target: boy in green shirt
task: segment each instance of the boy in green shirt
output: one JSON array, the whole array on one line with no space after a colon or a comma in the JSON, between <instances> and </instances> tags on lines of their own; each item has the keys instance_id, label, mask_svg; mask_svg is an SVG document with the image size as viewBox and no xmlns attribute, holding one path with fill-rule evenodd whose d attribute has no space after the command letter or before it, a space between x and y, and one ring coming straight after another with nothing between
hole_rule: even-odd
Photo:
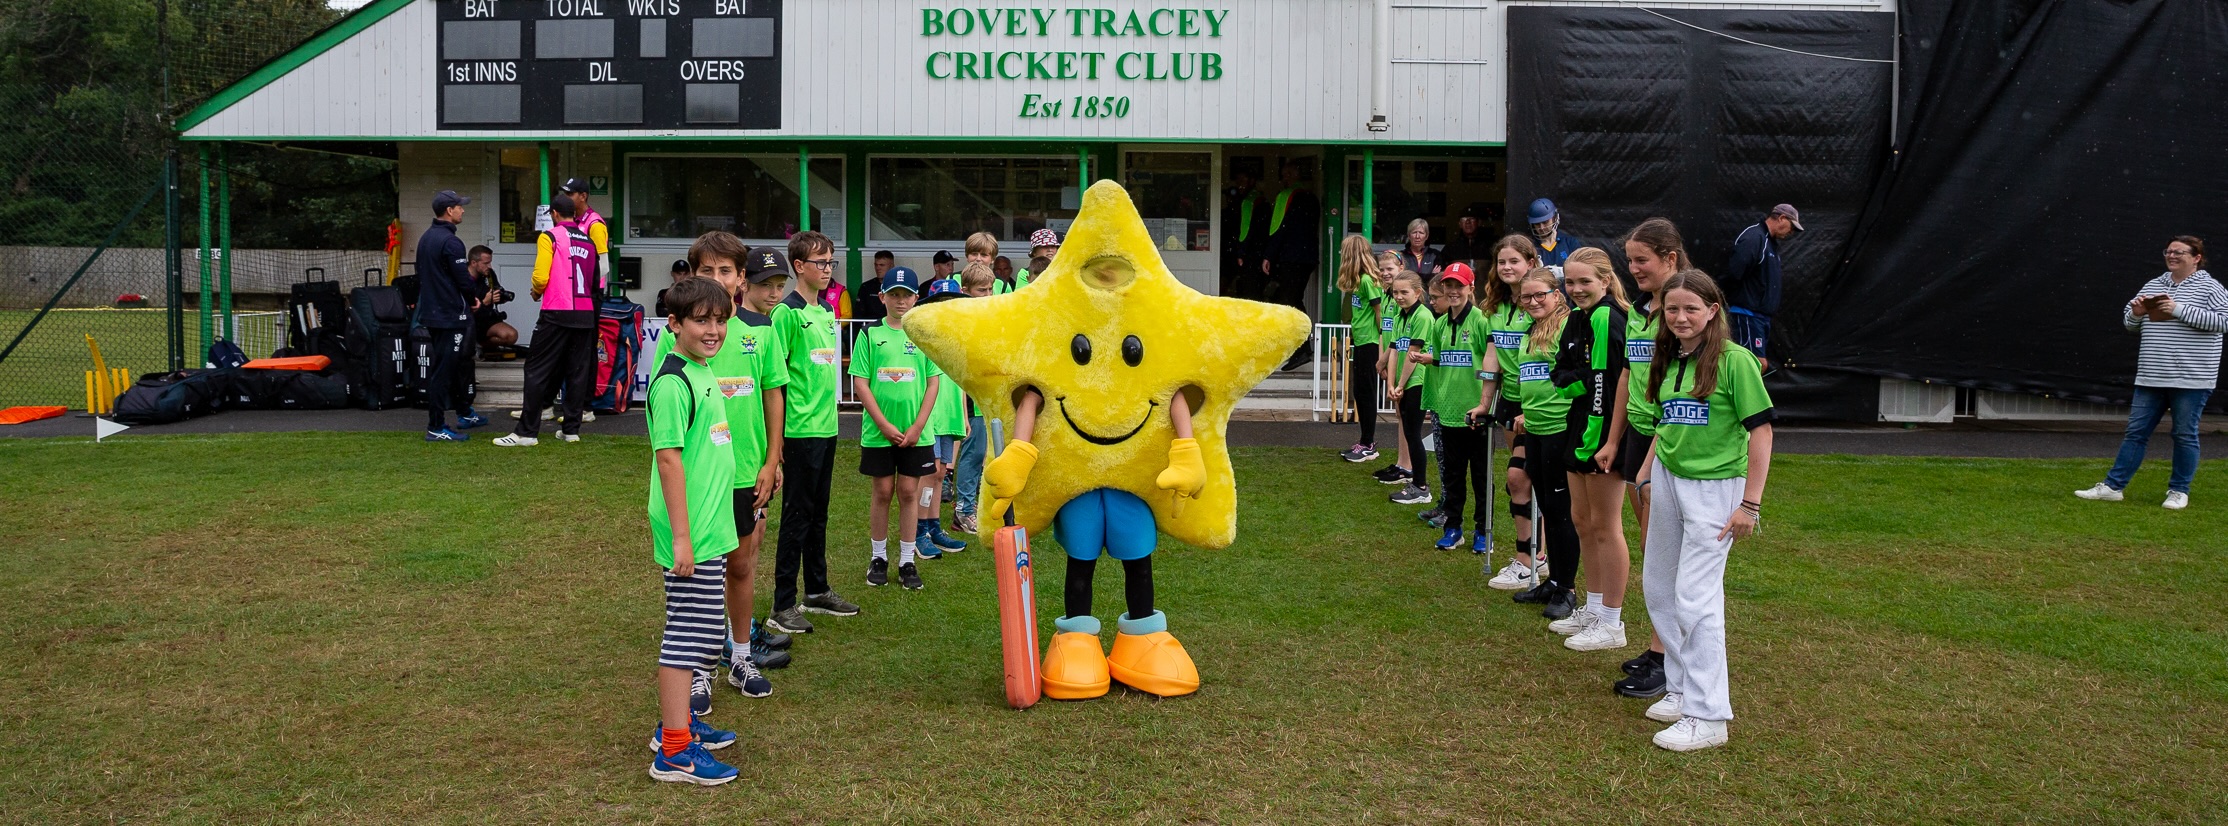
<instances>
[{"instance_id":1,"label":"boy in green shirt","mask_svg":"<svg viewBox=\"0 0 2228 826\"><path fill-rule=\"evenodd\" d=\"M870 511L871 560L866 581L876 587L888 583L887 539L893 510L897 511L900 534L899 582L909 591L923 588L914 559L918 532L917 511L921 478L933 475L937 464L933 450L922 442L938 396L940 369L913 343L903 329L903 318L914 306L920 287L919 277L909 268L897 267L884 274L881 296L889 313L881 323L867 328L856 337L849 373L864 410L860 471L873 479L873 498Z\"/></svg>"},{"instance_id":2,"label":"boy in green shirt","mask_svg":"<svg viewBox=\"0 0 2228 826\"><path fill-rule=\"evenodd\" d=\"M840 616L855 616L860 609L834 592L827 581L826 530L837 430L836 412L842 371L836 317L813 298L827 289L837 266L832 241L818 232L806 231L791 237L787 249L799 284L797 290L775 307L771 324L786 356L788 371L781 471L783 478L783 518L777 545L774 595L775 609L765 625L782 634L810 633L814 628L803 616L804 611ZM805 595L800 603L797 582L801 572Z\"/></svg>"},{"instance_id":3,"label":"boy in green shirt","mask_svg":"<svg viewBox=\"0 0 2228 826\"><path fill-rule=\"evenodd\" d=\"M936 472L921 481L920 508L917 521L917 534L926 543L918 549L923 558L938 558L942 553L964 551L967 546L965 542L946 533L941 526L941 502L945 480L952 475L958 460L960 441L969 434L966 409L970 403L956 385L940 381L941 388L934 405L924 439L932 447L936 461ZM963 297L961 282L953 279L930 281L917 305L921 305ZM990 273L989 264L974 260L965 267L965 273Z\"/></svg>"},{"instance_id":4,"label":"boy in green shirt","mask_svg":"<svg viewBox=\"0 0 2228 826\"><path fill-rule=\"evenodd\" d=\"M723 288L708 279L689 279L668 291L668 334L675 339L675 351L660 364L649 386L646 412L654 460L647 504L655 561L664 571L665 624L658 659L657 686L661 722L649 775L660 781L717 785L731 780L739 773L707 753L733 744L736 735L704 725L690 709L690 689L695 674L710 669L718 658L726 628L723 602L726 557L739 546L730 507L735 470L732 437L716 379L706 363L722 349L733 304Z\"/></svg>"}]
</instances>

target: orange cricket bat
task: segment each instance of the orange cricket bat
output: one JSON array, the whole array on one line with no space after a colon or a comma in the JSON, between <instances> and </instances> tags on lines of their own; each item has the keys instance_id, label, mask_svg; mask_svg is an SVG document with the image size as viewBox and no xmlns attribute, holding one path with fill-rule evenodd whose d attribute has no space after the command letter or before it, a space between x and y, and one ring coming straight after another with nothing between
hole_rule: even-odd
<instances>
[{"instance_id":1,"label":"orange cricket bat","mask_svg":"<svg viewBox=\"0 0 2228 826\"><path fill-rule=\"evenodd\" d=\"M1042 683L1039 669L1036 612L1034 603L1032 562L1026 530L1016 524L1010 503L1004 514L1005 524L994 533L993 546L1000 614L1005 692L1008 704L1015 709L1028 709L1041 699ZM1002 446L1002 422L991 421L991 457L996 456Z\"/></svg>"}]
</instances>

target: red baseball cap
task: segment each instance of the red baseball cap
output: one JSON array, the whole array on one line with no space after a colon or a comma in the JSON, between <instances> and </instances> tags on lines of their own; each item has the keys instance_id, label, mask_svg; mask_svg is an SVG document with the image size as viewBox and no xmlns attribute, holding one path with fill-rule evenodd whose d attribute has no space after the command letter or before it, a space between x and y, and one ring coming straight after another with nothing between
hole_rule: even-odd
<instances>
[{"instance_id":1,"label":"red baseball cap","mask_svg":"<svg viewBox=\"0 0 2228 826\"><path fill-rule=\"evenodd\" d=\"M1441 272L1440 278L1452 280L1465 286L1473 286L1475 280L1473 271L1469 265L1458 262L1447 265Z\"/></svg>"}]
</instances>

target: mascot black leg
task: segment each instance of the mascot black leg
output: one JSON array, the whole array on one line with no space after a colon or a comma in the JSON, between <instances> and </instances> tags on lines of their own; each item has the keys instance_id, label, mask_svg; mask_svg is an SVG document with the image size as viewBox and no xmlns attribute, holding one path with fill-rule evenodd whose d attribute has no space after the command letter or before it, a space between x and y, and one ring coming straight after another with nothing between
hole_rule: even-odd
<instances>
[{"instance_id":1,"label":"mascot black leg","mask_svg":"<svg viewBox=\"0 0 2228 826\"><path fill-rule=\"evenodd\" d=\"M1093 593L1096 559L1084 560L1069 556L1064 590L1065 600L1065 617L1088 617L1092 615Z\"/></svg>"},{"instance_id":2,"label":"mascot black leg","mask_svg":"<svg viewBox=\"0 0 2228 826\"><path fill-rule=\"evenodd\" d=\"M1124 561L1125 594L1129 617L1150 617L1154 612L1154 588L1152 574L1151 555L1137 559Z\"/></svg>"}]
</instances>

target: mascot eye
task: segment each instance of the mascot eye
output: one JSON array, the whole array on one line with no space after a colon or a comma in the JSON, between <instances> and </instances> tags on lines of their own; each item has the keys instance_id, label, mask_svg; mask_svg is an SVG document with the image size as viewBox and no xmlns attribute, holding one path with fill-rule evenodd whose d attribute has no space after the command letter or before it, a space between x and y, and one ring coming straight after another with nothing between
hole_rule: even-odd
<instances>
[{"instance_id":1,"label":"mascot eye","mask_svg":"<svg viewBox=\"0 0 2228 826\"><path fill-rule=\"evenodd\" d=\"M1077 365L1087 365L1092 357L1092 347L1088 338L1082 334L1077 334L1073 339L1071 345L1071 353Z\"/></svg>"},{"instance_id":2,"label":"mascot eye","mask_svg":"<svg viewBox=\"0 0 2228 826\"><path fill-rule=\"evenodd\" d=\"M1125 338L1122 345L1123 358L1128 365L1134 367L1139 365L1143 357L1143 349L1141 341L1133 334Z\"/></svg>"}]
</instances>

